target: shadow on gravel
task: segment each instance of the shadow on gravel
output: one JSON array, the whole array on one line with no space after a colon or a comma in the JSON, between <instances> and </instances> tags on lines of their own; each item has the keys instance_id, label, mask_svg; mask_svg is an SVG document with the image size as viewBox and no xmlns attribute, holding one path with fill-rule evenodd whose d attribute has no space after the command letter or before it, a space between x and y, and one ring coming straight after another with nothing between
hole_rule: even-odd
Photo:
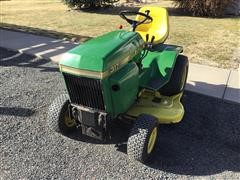
<instances>
[{"instance_id":1,"label":"shadow on gravel","mask_svg":"<svg viewBox=\"0 0 240 180\"><path fill-rule=\"evenodd\" d=\"M210 175L219 173L225 171L229 171L240 172L240 110L240 105L228 103L221 100L189 92L186 92L183 102L186 110L186 113L184 119L181 123L173 125L161 125L159 130L160 130L158 142L153 157L154 157L149 165L150 167L175 174L192 175Z\"/></svg>"},{"instance_id":2,"label":"shadow on gravel","mask_svg":"<svg viewBox=\"0 0 240 180\"><path fill-rule=\"evenodd\" d=\"M74 140L91 143L96 144L116 144L116 148L120 151L126 153L126 143L128 138L128 134L131 128L131 125L126 124L122 122L114 122L112 126L112 130L111 135L112 135L111 139L105 142L103 141L97 140L81 134L82 133L78 131L68 135L66 136Z\"/></svg>"},{"instance_id":3,"label":"shadow on gravel","mask_svg":"<svg viewBox=\"0 0 240 180\"><path fill-rule=\"evenodd\" d=\"M181 123L173 125L160 125L158 140L156 147L151 160L146 165L152 168L176 174L189 175L211 175L227 171L240 172L240 117L240 105L228 103L221 100L189 92L186 92L183 99L186 112L184 119ZM126 153L127 149L126 143L128 138L128 133L131 127L130 125L125 125L121 123L116 123L113 128L113 133L112 140L105 143L105 144L116 144L116 150ZM75 133L67 137L79 141L90 142L88 143L104 144L104 143L81 135L80 133Z\"/></svg>"},{"instance_id":4,"label":"shadow on gravel","mask_svg":"<svg viewBox=\"0 0 240 180\"><path fill-rule=\"evenodd\" d=\"M27 108L15 107L0 107L0 115L16 116L24 117L28 117L33 115L35 112L36 111Z\"/></svg>"},{"instance_id":5,"label":"shadow on gravel","mask_svg":"<svg viewBox=\"0 0 240 180\"><path fill-rule=\"evenodd\" d=\"M52 61L44 59L43 59L30 55L20 53L5 49L5 48L0 47L0 53L2 58L0 60L0 66L4 66L6 67L10 66L23 67L35 68L40 69L41 72L56 72L60 70L56 67L51 67L48 65L46 65Z\"/></svg>"}]
</instances>

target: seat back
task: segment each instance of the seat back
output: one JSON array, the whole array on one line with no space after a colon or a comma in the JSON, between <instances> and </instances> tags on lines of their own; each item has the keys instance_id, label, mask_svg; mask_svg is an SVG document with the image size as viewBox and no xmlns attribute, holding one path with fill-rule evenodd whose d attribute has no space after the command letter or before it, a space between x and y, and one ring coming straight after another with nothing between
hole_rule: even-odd
<instances>
[{"instance_id":1,"label":"seat back","mask_svg":"<svg viewBox=\"0 0 240 180\"><path fill-rule=\"evenodd\" d=\"M162 43L167 39L169 32L169 26L168 13L166 9L165 8L157 7L149 7L145 6L147 7L142 7L139 11L139 12L146 13L147 10L151 11L149 13L149 14L153 19L154 20L150 23L142 24L138 26L137 27L135 31L139 33L141 35L145 42L146 42L146 37L147 33L149 35L149 39L148 42L150 42L153 36L155 37L153 43L154 44L158 44ZM139 21L143 20L144 18L143 16L137 15L136 20Z\"/></svg>"}]
</instances>

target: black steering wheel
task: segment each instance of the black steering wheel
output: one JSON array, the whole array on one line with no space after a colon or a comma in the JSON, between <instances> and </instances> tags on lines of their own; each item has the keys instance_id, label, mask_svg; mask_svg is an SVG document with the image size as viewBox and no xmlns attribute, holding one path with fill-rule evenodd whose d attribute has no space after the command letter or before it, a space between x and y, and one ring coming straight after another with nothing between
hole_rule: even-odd
<instances>
[{"instance_id":1,"label":"black steering wheel","mask_svg":"<svg viewBox=\"0 0 240 180\"><path fill-rule=\"evenodd\" d=\"M151 23L153 19L151 18L153 17L149 16L149 12L151 11L146 11L146 14L141 12L131 11L121 11L119 15L120 15L120 17L124 19L131 25L132 25L133 29L134 32L136 28L136 27L141 24L146 23L144 24ZM139 15L144 17L144 19L140 21L137 21L129 18L126 16L130 16L133 15Z\"/></svg>"}]
</instances>

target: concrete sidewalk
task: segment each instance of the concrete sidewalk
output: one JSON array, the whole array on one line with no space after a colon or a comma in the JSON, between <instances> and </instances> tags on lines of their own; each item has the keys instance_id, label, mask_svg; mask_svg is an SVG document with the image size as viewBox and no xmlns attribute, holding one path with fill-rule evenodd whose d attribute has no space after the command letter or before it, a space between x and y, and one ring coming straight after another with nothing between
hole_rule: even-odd
<instances>
[{"instance_id":1,"label":"concrete sidewalk","mask_svg":"<svg viewBox=\"0 0 240 180\"><path fill-rule=\"evenodd\" d=\"M51 60L56 62L60 59L62 54L67 51L77 46L78 44L79 43L74 43L69 41L47 37L24 33L21 32L11 31L0 29L0 46L3 47L10 49L19 51L20 52L30 54L47 59L51 59Z\"/></svg>"},{"instance_id":2,"label":"concrete sidewalk","mask_svg":"<svg viewBox=\"0 0 240 180\"><path fill-rule=\"evenodd\" d=\"M240 69L236 70L231 70L223 69L201 65L190 63L189 74L186 89L190 91L214 97L233 102L240 103ZM20 52L30 54L44 58L49 59L57 63L60 59L63 53L77 46L79 43L74 43L69 41L56 39L47 37L34 35L20 32L11 31L0 29L0 47L4 47L9 49L16 50Z\"/></svg>"}]
</instances>

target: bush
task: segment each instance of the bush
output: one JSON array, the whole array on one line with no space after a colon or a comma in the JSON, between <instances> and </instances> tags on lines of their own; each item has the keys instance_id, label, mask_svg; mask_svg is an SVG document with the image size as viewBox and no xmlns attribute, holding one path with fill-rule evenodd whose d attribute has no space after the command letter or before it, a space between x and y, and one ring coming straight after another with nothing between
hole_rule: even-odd
<instances>
[{"instance_id":1,"label":"bush","mask_svg":"<svg viewBox=\"0 0 240 180\"><path fill-rule=\"evenodd\" d=\"M192 15L197 16L203 16L218 17L222 17L227 6L228 6L236 0L174 0L177 7L183 8L186 11L191 13Z\"/></svg>"},{"instance_id":2,"label":"bush","mask_svg":"<svg viewBox=\"0 0 240 180\"><path fill-rule=\"evenodd\" d=\"M63 0L68 6L74 8L72 7L83 8L90 8L103 7L111 5L116 2L120 0Z\"/></svg>"}]
</instances>

